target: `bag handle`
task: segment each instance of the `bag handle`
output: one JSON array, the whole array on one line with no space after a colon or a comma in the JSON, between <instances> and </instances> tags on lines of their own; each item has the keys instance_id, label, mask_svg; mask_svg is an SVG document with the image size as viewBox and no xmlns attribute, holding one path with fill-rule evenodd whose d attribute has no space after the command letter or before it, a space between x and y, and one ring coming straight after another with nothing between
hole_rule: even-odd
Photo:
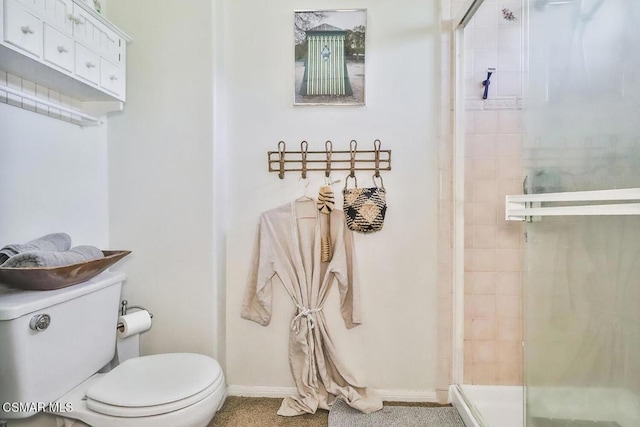
<instances>
[{"instance_id":1,"label":"bag handle","mask_svg":"<svg viewBox=\"0 0 640 427\"><path fill-rule=\"evenodd\" d=\"M355 175L351 176L352 175L347 175L347 177L345 179L345 183L344 190L347 190L347 186L348 184L349 178L353 178L354 182L354 188L357 188L357 179Z\"/></svg>"},{"instance_id":2,"label":"bag handle","mask_svg":"<svg viewBox=\"0 0 640 427\"><path fill-rule=\"evenodd\" d=\"M383 176L374 174L372 178L373 183L376 187L377 188L381 188L382 190L386 190L385 189L382 177ZM377 185L375 181L376 178L379 178L380 182L380 186Z\"/></svg>"}]
</instances>

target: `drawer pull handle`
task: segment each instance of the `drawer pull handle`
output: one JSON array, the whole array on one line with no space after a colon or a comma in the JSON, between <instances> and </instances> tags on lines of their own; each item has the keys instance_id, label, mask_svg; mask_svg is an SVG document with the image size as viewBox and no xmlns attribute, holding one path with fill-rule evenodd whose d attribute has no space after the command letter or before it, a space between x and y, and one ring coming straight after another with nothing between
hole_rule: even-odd
<instances>
[{"instance_id":1,"label":"drawer pull handle","mask_svg":"<svg viewBox=\"0 0 640 427\"><path fill-rule=\"evenodd\" d=\"M112 81L114 81L118 80L118 76L114 75L112 75L108 78Z\"/></svg>"},{"instance_id":2,"label":"drawer pull handle","mask_svg":"<svg viewBox=\"0 0 640 427\"><path fill-rule=\"evenodd\" d=\"M68 51L68 49L63 46L58 46L57 48L58 52L62 54L63 53L67 53Z\"/></svg>"},{"instance_id":3,"label":"drawer pull handle","mask_svg":"<svg viewBox=\"0 0 640 427\"><path fill-rule=\"evenodd\" d=\"M68 17L69 20L77 25L79 25L83 24L83 21L79 18L72 14L69 14Z\"/></svg>"},{"instance_id":4,"label":"drawer pull handle","mask_svg":"<svg viewBox=\"0 0 640 427\"><path fill-rule=\"evenodd\" d=\"M22 25L21 30L24 34L33 34L34 32L34 30L29 26L23 26Z\"/></svg>"},{"instance_id":5,"label":"drawer pull handle","mask_svg":"<svg viewBox=\"0 0 640 427\"><path fill-rule=\"evenodd\" d=\"M86 62L86 67L90 69L96 67L96 64L92 62Z\"/></svg>"}]
</instances>

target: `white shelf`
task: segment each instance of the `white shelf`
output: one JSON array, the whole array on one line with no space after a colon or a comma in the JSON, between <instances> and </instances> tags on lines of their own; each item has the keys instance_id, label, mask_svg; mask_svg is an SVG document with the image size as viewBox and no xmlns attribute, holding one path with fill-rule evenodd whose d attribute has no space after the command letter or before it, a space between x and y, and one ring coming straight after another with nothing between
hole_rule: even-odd
<instances>
[{"instance_id":1,"label":"white shelf","mask_svg":"<svg viewBox=\"0 0 640 427\"><path fill-rule=\"evenodd\" d=\"M589 191L516 195L510 195L506 196L505 212L507 221L524 221L533 217L556 216L598 216L629 215L640 215L640 188L630 188L626 189L620 189ZM563 206L544 206L543 203L563 203ZM571 203L586 203L581 205L571 205Z\"/></svg>"}]
</instances>

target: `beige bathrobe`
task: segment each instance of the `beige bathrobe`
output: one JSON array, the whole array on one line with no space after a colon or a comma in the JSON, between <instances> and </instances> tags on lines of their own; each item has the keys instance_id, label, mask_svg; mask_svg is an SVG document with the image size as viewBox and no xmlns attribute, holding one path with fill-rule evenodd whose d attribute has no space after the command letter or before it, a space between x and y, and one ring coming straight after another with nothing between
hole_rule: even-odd
<instances>
[{"instance_id":1,"label":"beige bathrobe","mask_svg":"<svg viewBox=\"0 0 640 427\"><path fill-rule=\"evenodd\" d=\"M331 221L314 209L315 214L304 216L300 214L300 201L285 205L265 212L261 215L251 267L241 313L242 317L265 326L270 323L272 306L272 278L277 275L283 284L296 309L290 327L289 360L298 395L285 398L278 412L279 415L290 416L316 412L318 408L329 409L336 397L341 397L351 406L363 412L368 413L381 409L382 403L379 397L357 383L342 362L331 340L322 309L333 283L337 282L340 294L341 313L347 328L352 328L361 323L359 308L359 287L355 261L352 232L346 227L343 213L337 209L332 212ZM333 253L330 263L322 263L320 245L322 233L329 222Z\"/></svg>"}]
</instances>

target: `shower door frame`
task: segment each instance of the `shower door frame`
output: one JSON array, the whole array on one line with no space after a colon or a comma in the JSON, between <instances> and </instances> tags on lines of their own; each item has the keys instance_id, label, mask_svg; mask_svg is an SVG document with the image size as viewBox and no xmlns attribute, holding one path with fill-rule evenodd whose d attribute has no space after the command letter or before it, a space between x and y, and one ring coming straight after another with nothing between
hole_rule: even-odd
<instances>
[{"instance_id":1,"label":"shower door frame","mask_svg":"<svg viewBox=\"0 0 640 427\"><path fill-rule=\"evenodd\" d=\"M452 47L453 93L453 163L452 167L453 173L453 276L453 332L452 367L451 378L454 385L463 384L464 365L464 267L465 237L464 233L465 223L464 213L465 193L465 88L464 71L465 57L464 30L485 0L468 0L462 14L453 21Z\"/></svg>"}]
</instances>

